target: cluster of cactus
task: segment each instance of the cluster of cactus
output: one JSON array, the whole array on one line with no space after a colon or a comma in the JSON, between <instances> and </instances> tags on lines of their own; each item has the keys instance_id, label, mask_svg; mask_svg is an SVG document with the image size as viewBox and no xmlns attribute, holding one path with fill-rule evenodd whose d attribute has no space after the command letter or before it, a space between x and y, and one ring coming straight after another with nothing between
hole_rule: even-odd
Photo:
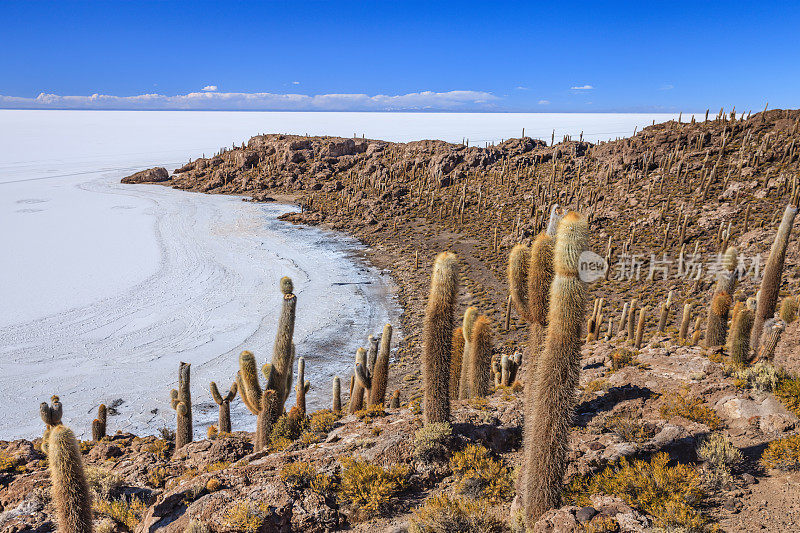
<instances>
[{"instance_id":1,"label":"cluster of cactus","mask_svg":"<svg viewBox=\"0 0 800 533\"><path fill-rule=\"evenodd\" d=\"M217 403L219 407L218 422L217 431L220 433L231 433L232 429L230 414L230 402L235 398L238 388L236 381L232 384L229 391L224 397L221 395L215 382L210 382L210 390L215 403Z\"/></svg>"},{"instance_id":2,"label":"cluster of cactus","mask_svg":"<svg viewBox=\"0 0 800 533\"><path fill-rule=\"evenodd\" d=\"M49 438L52 428L61 425L61 421L63 413L63 408L60 399L56 394L51 397L51 405L44 401L40 405L40 414L41 418L45 424L45 428L42 440L42 450L46 455L48 452L47 448L49 445Z\"/></svg>"},{"instance_id":3,"label":"cluster of cactus","mask_svg":"<svg viewBox=\"0 0 800 533\"><path fill-rule=\"evenodd\" d=\"M729 247L722 257L721 263L723 267L718 275L711 303L709 307L706 322L705 347L711 348L726 345L728 318L732 303L732 295L736 285L737 277L736 265L737 267L738 250L734 247Z\"/></svg>"},{"instance_id":4,"label":"cluster of cactus","mask_svg":"<svg viewBox=\"0 0 800 533\"><path fill-rule=\"evenodd\" d=\"M360 347L356 353L354 372L355 378L351 385L350 400L348 409L350 413L354 413L366 407L384 404L388 378L392 328L391 324L385 324L379 340L372 335L368 337L369 350Z\"/></svg>"},{"instance_id":5,"label":"cluster of cactus","mask_svg":"<svg viewBox=\"0 0 800 533\"><path fill-rule=\"evenodd\" d=\"M456 391L451 390L451 397L457 397L461 399L487 395L491 387L490 379L492 342L491 323L486 315L479 315L477 307L469 307L465 312L461 328L456 329L454 333L461 333L462 341L451 348L450 388L455 387Z\"/></svg>"},{"instance_id":6,"label":"cluster of cactus","mask_svg":"<svg viewBox=\"0 0 800 533\"><path fill-rule=\"evenodd\" d=\"M176 451L193 440L192 408L190 386L190 364L181 361L179 369L179 375L178 388L171 391L171 407L176 411L177 421L175 439L175 449Z\"/></svg>"},{"instance_id":7,"label":"cluster of cactus","mask_svg":"<svg viewBox=\"0 0 800 533\"><path fill-rule=\"evenodd\" d=\"M587 323L587 334L586 339L587 343L600 339L600 331L604 321L603 309L605 301L604 297L599 299L595 299L594 304L593 311Z\"/></svg>"},{"instance_id":8,"label":"cluster of cactus","mask_svg":"<svg viewBox=\"0 0 800 533\"><path fill-rule=\"evenodd\" d=\"M522 355L518 352L516 352L512 355L503 354L499 361L493 361L492 365L492 369L494 376L494 383L496 387L501 386L510 386L514 383L516 376L521 364Z\"/></svg>"}]
</instances>

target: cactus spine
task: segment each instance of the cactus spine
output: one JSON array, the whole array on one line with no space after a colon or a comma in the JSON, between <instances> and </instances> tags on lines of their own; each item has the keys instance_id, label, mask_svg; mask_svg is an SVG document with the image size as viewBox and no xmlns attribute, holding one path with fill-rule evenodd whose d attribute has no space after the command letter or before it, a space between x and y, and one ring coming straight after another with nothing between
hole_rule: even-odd
<instances>
[{"instance_id":1,"label":"cactus spine","mask_svg":"<svg viewBox=\"0 0 800 533\"><path fill-rule=\"evenodd\" d=\"M390 351L392 334L393 330L391 324L386 324L383 329L380 341L380 345L374 367L373 366L372 386L370 393L368 405L384 405L388 376Z\"/></svg>"},{"instance_id":2,"label":"cactus spine","mask_svg":"<svg viewBox=\"0 0 800 533\"><path fill-rule=\"evenodd\" d=\"M254 451L260 451L267 445L272 426L283 410L283 405L280 401L276 389L278 380L278 376L271 364L266 364L261 368L267 384L263 390L258 379L257 367L254 355L248 351L243 351L239 357L239 370L236 377L237 389L244 404L257 418L257 424L254 439Z\"/></svg>"},{"instance_id":3,"label":"cactus spine","mask_svg":"<svg viewBox=\"0 0 800 533\"><path fill-rule=\"evenodd\" d=\"M422 353L424 389L424 407L423 416L425 424L449 422L450 408L449 386L451 339L455 309L455 303L458 290L458 280L459 270L456 256L448 251L438 255L434 263L428 300L423 325L423 348Z\"/></svg>"},{"instance_id":4,"label":"cactus spine","mask_svg":"<svg viewBox=\"0 0 800 533\"><path fill-rule=\"evenodd\" d=\"M461 376L465 344L465 340L462 327L458 327L453 332L451 344L451 358L450 381L449 389L451 399L455 400L459 399Z\"/></svg>"},{"instance_id":5,"label":"cactus spine","mask_svg":"<svg viewBox=\"0 0 800 533\"><path fill-rule=\"evenodd\" d=\"M636 330L634 346L637 350L641 348L646 320L647 316L647 307L642 307L639 312L639 316Z\"/></svg>"},{"instance_id":6,"label":"cactus spine","mask_svg":"<svg viewBox=\"0 0 800 533\"><path fill-rule=\"evenodd\" d=\"M661 304L661 309L658 328L658 332L662 334L664 333L666 328L673 296L673 292L671 289L668 294L667 301Z\"/></svg>"},{"instance_id":7,"label":"cactus spine","mask_svg":"<svg viewBox=\"0 0 800 533\"><path fill-rule=\"evenodd\" d=\"M291 389L292 380L292 371L294 363L294 346L292 341L294 329L297 298L293 293L293 282L289 277L283 276L280 281L280 288L283 294L282 306L278 323L271 364L275 375L275 395L282 410Z\"/></svg>"},{"instance_id":8,"label":"cactus spine","mask_svg":"<svg viewBox=\"0 0 800 533\"><path fill-rule=\"evenodd\" d=\"M489 320L486 316L482 315L476 319L472 329L471 347L469 351L469 384L468 389L472 397L486 396L490 391L492 384L490 380L492 348L491 345L491 326Z\"/></svg>"},{"instance_id":9,"label":"cactus spine","mask_svg":"<svg viewBox=\"0 0 800 533\"><path fill-rule=\"evenodd\" d=\"M465 312L461 329L464 340L459 384L458 389L458 399L466 399L471 397L470 384L470 373L472 340L474 324L478 316L478 311L476 307L470 306Z\"/></svg>"},{"instance_id":10,"label":"cactus spine","mask_svg":"<svg viewBox=\"0 0 800 533\"><path fill-rule=\"evenodd\" d=\"M363 403L364 393L365 385L372 385L368 374L367 361L367 352L363 347L359 347L356 351L354 373L355 378L350 397L349 412L351 414L363 409Z\"/></svg>"},{"instance_id":11,"label":"cactus spine","mask_svg":"<svg viewBox=\"0 0 800 533\"><path fill-rule=\"evenodd\" d=\"M236 396L238 388L236 381L232 384L228 393L224 397L221 395L215 382L210 382L210 389L212 396L219 407L218 422L218 433L231 433L232 429L230 415L230 403Z\"/></svg>"},{"instance_id":12,"label":"cactus spine","mask_svg":"<svg viewBox=\"0 0 800 533\"><path fill-rule=\"evenodd\" d=\"M545 346L536 368L534 394L533 416L525 422L532 428L525 433L523 482L528 488L522 493L527 527L532 527L537 518L560 503L566 460L568 434L573 414L580 367L581 330L583 326L587 293L585 284L578 276L578 262L580 254L587 248L588 224L586 218L575 212L570 212L560 221L554 249L554 265L555 275L550 291L550 302Z\"/></svg>"},{"instance_id":13,"label":"cactus spine","mask_svg":"<svg viewBox=\"0 0 800 533\"><path fill-rule=\"evenodd\" d=\"M296 405L301 415L305 417L306 411L306 395L310 388L310 382L305 380L305 361L302 356L298 361L298 374L295 388L296 396Z\"/></svg>"},{"instance_id":14,"label":"cactus spine","mask_svg":"<svg viewBox=\"0 0 800 533\"><path fill-rule=\"evenodd\" d=\"M48 459L51 482L51 493L57 512L58 531L65 533L92 533L92 521L91 498L88 485L85 477L81 453L78 443L72 431L63 425L56 425L50 429L47 450Z\"/></svg>"},{"instance_id":15,"label":"cactus spine","mask_svg":"<svg viewBox=\"0 0 800 533\"><path fill-rule=\"evenodd\" d=\"M107 412L105 404L100 404L98 408L98 417L92 421L92 437L95 442L99 441L106 436Z\"/></svg>"},{"instance_id":16,"label":"cactus spine","mask_svg":"<svg viewBox=\"0 0 800 533\"><path fill-rule=\"evenodd\" d=\"M42 440L42 450L46 455L48 452L47 448L49 445L49 437L52 429L56 426L61 425L61 421L63 413L63 408L59 398L56 394L51 397L51 406L46 402L42 402L40 405L40 414L42 421L46 424Z\"/></svg>"},{"instance_id":17,"label":"cactus spine","mask_svg":"<svg viewBox=\"0 0 800 533\"><path fill-rule=\"evenodd\" d=\"M341 412L342 407L341 400L341 382L339 376L335 376L333 379L332 392L333 397L332 410L335 412Z\"/></svg>"},{"instance_id":18,"label":"cactus spine","mask_svg":"<svg viewBox=\"0 0 800 533\"><path fill-rule=\"evenodd\" d=\"M779 315L782 320L788 324L792 322L797 318L798 308L798 301L796 297L792 296L788 296L783 299L781 303Z\"/></svg>"},{"instance_id":19,"label":"cactus spine","mask_svg":"<svg viewBox=\"0 0 800 533\"><path fill-rule=\"evenodd\" d=\"M727 323L732 299L728 292L722 291L715 294L710 306L706 324L705 346L708 348L725 345L727 333Z\"/></svg>"},{"instance_id":20,"label":"cactus spine","mask_svg":"<svg viewBox=\"0 0 800 533\"><path fill-rule=\"evenodd\" d=\"M753 308L754 301L750 299L747 306L735 313L731 324L730 347L730 355L732 360L737 366L742 367L746 366L750 358L750 335L754 320L754 313Z\"/></svg>"},{"instance_id":21,"label":"cactus spine","mask_svg":"<svg viewBox=\"0 0 800 533\"><path fill-rule=\"evenodd\" d=\"M784 321L779 319L771 319L765 323L764 330L760 344L758 359L771 362L774 356L774 352L780 339L780 337L786 326Z\"/></svg>"},{"instance_id":22,"label":"cactus spine","mask_svg":"<svg viewBox=\"0 0 800 533\"><path fill-rule=\"evenodd\" d=\"M682 319L679 332L679 343L685 343L687 338L689 325L690 325L692 307L691 303L685 303L684 305Z\"/></svg>"},{"instance_id":23,"label":"cactus spine","mask_svg":"<svg viewBox=\"0 0 800 533\"><path fill-rule=\"evenodd\" d=\"M633 344L635 341L635 333L636 315L636 311L638 307L638 299L633 298L630 303L627 321L627 333L628 341Z\"/></svg>"},{"instance_id":24,"label":"cactus spine","mask_svg":"<svg viewBox=\"0 0 800 533\"><path fill-rule=\"evenodd\" d=\"M190 364L181 361L179 369L178 389L172 389L171 394L171 406L176 411L177 417L175 444L176 451L193 440L192 409L190 386Z\"/></svg>"},{"instance_id":25,"label":"cactus spine","mask_svg":"<svg viewBox=\"0 0 800 533\"><path fill-rule=\"evenodd\" d=\"M773 317L775 311L784 263L792 226L798 210L797 206L797 198L793 197L791 202L786 208L764 269L753 327L751 331L751 347L754 352L758 353L760 338L765 321Z\"/></svg>"}]
</instances>

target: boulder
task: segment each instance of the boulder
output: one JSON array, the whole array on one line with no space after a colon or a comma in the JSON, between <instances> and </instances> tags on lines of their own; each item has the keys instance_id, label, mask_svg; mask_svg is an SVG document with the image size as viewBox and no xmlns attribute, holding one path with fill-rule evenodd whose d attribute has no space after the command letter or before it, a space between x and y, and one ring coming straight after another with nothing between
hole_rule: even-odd
<instances>
[{"instance_id":1,"label":"boulder","mask_svg":"<svg viewBox=\"0 0 800 533\"><path fill-rule=\"evenodd\" d=\"M155 167L150 169L144 170L133 174L122 179L122 183L136 184L139 183L155 183L169 180L169 172L163 167Z\"/></svg>"}]
</instances>

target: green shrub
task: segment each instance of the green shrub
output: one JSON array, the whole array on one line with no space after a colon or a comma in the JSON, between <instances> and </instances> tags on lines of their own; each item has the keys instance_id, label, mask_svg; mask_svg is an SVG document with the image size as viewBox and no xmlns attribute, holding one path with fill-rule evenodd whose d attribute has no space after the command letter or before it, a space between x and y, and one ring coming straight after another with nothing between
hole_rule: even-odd
<instances>
[{"instance_id":1,"label":"green shrub","mask_svg":"<svg viewBox=\"0 0 800 533\"><path fill-rule=\"evenodd\" d=\"M445 458L449 451L448 447L452 436L452 427L448 422L428 424L415 432L414 445L414 457L420 460L425 461L439 460Z\"/></svg>"},{"instance_id":2,"label":"green shrub","mask_svg":"<svg viewBox=\"0 0 800 533\"><path fill-rule=\"evenodd\" d=\"M697 449L697 453L699 458L706 463L706 467L704 471L704 479L709 486L716 489L724 483L732 479L732 469L736 468L743 460L743 456L740 450L734 446L726 436L720 433L713 433L706 438Z\"/></svg>"}]
</instances>

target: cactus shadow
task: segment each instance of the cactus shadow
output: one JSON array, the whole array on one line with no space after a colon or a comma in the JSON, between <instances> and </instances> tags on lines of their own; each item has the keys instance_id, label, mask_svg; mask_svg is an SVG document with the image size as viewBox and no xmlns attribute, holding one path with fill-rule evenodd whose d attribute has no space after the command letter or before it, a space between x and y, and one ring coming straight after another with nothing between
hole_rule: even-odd
<instances>
[{"instance_id":1,"label":"cactus shadow","mask_svg":"<svg viewBox=\"0 0 800 533\"><path fill-rule=\"evenodd\" d=\"M576 407L575 416L575 426L580 427L584 427L599 414L613 410L615 406L625 401L637 399L649 399L653 397L655 393L649 388L631 384L627 384L619 387L613 387L604 394L589 401L585 401L581 403Z\"/></svg>"}]
</instances>

